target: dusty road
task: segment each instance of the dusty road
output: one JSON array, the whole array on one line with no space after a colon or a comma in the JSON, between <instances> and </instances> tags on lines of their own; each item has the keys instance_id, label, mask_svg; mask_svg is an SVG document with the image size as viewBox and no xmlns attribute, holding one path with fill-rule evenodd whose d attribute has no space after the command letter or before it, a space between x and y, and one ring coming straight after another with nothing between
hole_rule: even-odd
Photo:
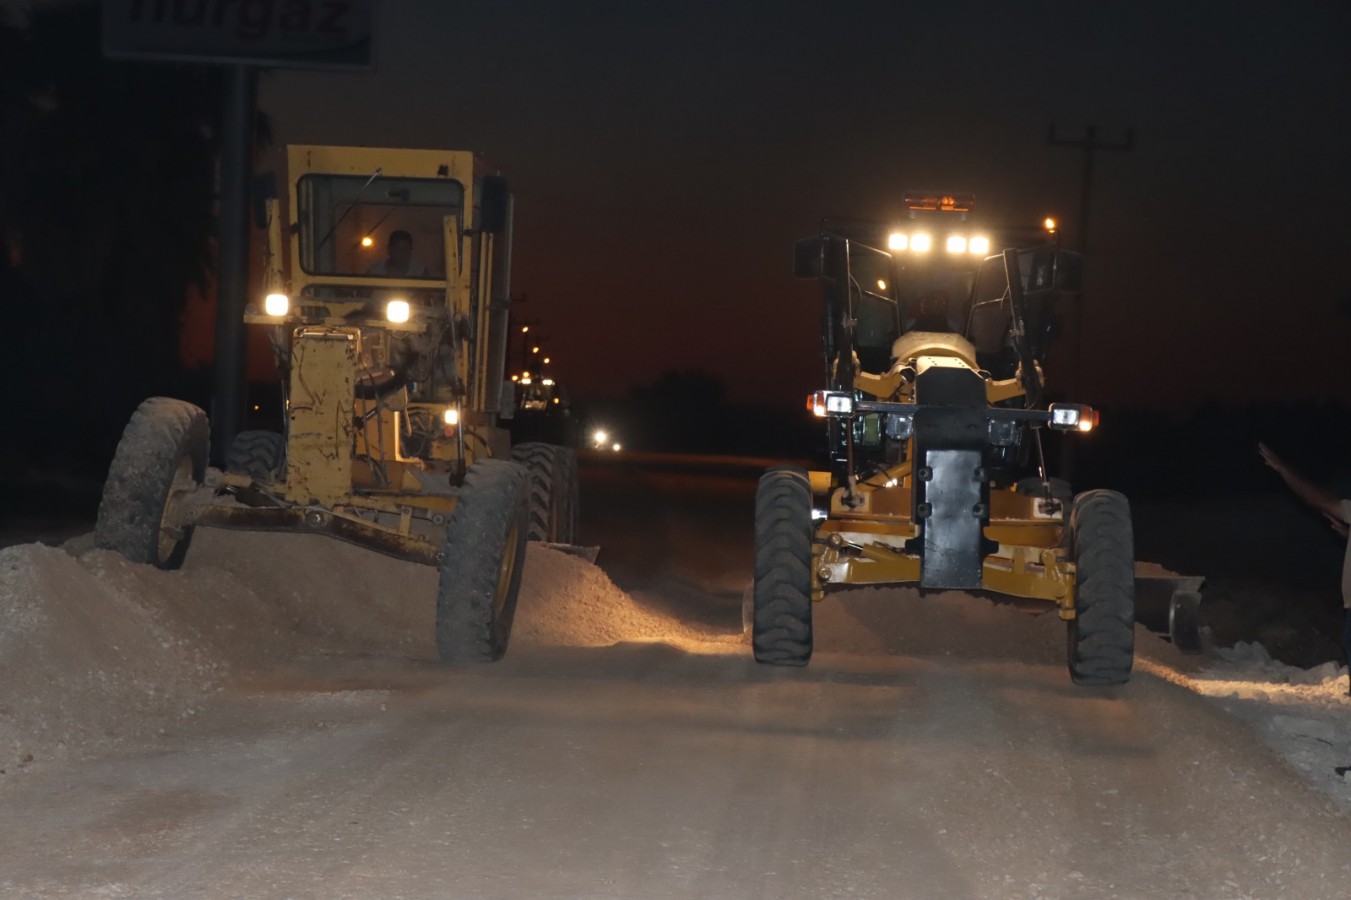
<instances>
[{"instance_id":1,"label":"dusty road","mask_svg":"<svg viewBox=\"0 0 1351 900\"><path fill-rule=\"evenodd\" d=\"M817 656L805 671L758 668L739 639L741 590L747 581L753 472L590 466L584 468L584 539L602 545L601 566L636 600L622 612L647 624L607 647L575 638L607 611L584 597L620 604L621 593L602 579L571 593L557 582L586 574L533 550L517 640L499 665L452 672L429 660L421 641L325 640L283 658L262 657L160 734L40 766L0 783L0 897L211 897L1346 897L1351 879L1351 822L1279 765L1248 729L1148 670L1175 662L1164 647L1127 687L1105 691L1074 688L1063 671L1061 626L964 597L861 592L819 608ZM227 584L228 544L207 542L174 585Z\"/></svg>"}]
</instances>

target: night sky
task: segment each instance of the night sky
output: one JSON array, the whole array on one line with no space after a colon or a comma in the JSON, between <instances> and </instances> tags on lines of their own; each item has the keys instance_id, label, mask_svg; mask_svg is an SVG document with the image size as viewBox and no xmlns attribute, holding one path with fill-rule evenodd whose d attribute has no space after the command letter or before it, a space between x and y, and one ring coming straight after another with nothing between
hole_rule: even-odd
<instances>
[{"instance_id":1,"label":"night sky","mask_svg":"<svg viewBox=\"0 0 1351 900\"><path fill-rule=\"evenodd\" d=\"M1078 393L1094 404L1186 410L1208 400L1351 399L1351 379L1342 370L1351 334L1351 286L1347 249L1351 244L1351 12L1339 3L936 3L733 0L652 4L598 0L386 0L377 17L377 71L367 75L275 70L262 79L259 103L273 119L276 141L477 149L509 176L517 198L515 282L519 315L544 331L556 374L579 396L621 394L669 369L701 368L726 380L733 398L796 406L818 380L818 287L790 277L792 241L815 231L823 215L887 218L898 213L907 187L971 191L991 224L1033 224L1055 213L1074 247L1082 155L1046 142L1050 123L1071 140L1092 123L1107 142L1134 128L1133 150L1098 154L1094 187L1085 316L1089 367Z\"/></svg>"},{"instance_id":2,"label":"night sky","mask_svg":"<svg viewBox=\"0 0 1351 900\"><path fill-rule=\"evenodd\" d=\"M728 380L733 397L793 405L817 381L817 288L790 278L791 241L815 231L823 214L886 218L897 213L905 188L969 189L990 221L1031 224L1055 212L1074 244L1082 154L1046 144L1048 125L1075 139L1089 123L1109 142L1135 129L1134 150L1098 154L1091 221L1084 398L1103 404L1187 409L1207 399L1351 398L1351 381L1338 366L1351 342L1351 319L1333 314L1351 295L1346 247L1351 246L1351 16L1341 4L1107 3L690 2L675 4L493 0L486 2L387 2L378 22L378 70L373 76L276 72L264 82L259 103L275 118L279 141L464 147L482 151L512 179L517 197L517 293L523 315L545 325L558 373L581 394L622 390L670 368L700 367Z\"/></svg>"}]
</instances>

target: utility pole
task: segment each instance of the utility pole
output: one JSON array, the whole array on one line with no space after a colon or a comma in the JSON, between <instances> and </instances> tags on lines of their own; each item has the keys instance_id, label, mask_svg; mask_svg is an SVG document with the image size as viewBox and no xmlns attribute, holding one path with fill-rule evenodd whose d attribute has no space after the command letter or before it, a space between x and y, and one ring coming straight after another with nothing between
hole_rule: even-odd
<instances>
[{"instance_id":1,"label":"utility pole","mask_svg":"<svg viewBox=\"0 0 1351 900\"><path fill-rule=\"evenodd\" d=\"M227 68L223 111L218 224L217 299L215 342L215 377L211 414L211 460L223 465L232 441L241 429L245 399L245 340L243 318L248 292L249 234L248 230L249 184L255 110L256 69L251 65L235 64Z\"/></svg>"},{"instance_id":2,"label":"utility pole","mask_svg":"<svg viewBox=\"0 0 1351 900\"><path fill-rule=\"evenodd\" d=\"M1080 203L1078 249L1080 253L1088 254L1089 217L1094 159L1097 150L1116 150L1127 151L1133 149L1133 128L1128 128L1122 141L1110 143L1098 140L1096 126L1092 125L1087 126L1084 138L1077 140L1069 140L1057 137L1057 126L1053 123L1049 126L1048 143L1053 146L1071 147L1083 150L1083 160Z\"/></svg>"},{"instance_id":3,"label":"utility pole","mask_svg":"<svg viewBox=\"0 0 1351 900\"><path fill-rule=\"evenodd\" d=\"M1071 140L1057 137L1056 125L1051 123L1048 133L1048 145L1081 149L1083 154L1077 250L1087 256L1089 243L1089 227L1092 185L1095 153L1100 150L1128 151L1133 149L1133 128L1128 128L1123 140L1109 143L1098 139L1096 125L1087 125L1083 139ZM1083 324L1086 317L1085 297L1081 293L1074 318L1073 351L1073 390L1077 391L1083 387Z\"/></svg>"}]
</instances>

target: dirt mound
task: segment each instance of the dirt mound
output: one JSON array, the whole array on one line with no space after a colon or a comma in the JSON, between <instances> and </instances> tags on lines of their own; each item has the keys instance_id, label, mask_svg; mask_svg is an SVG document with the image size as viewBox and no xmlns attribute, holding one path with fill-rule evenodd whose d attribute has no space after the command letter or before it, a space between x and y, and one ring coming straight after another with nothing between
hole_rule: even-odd
<instances>
[{"instance_id":1,"label":"dirt mound","mask_svg":"<svg viewBox=\"0 0 1351 900\"><path fill-rule=\"evenodd\" d=\"M709 639L709 635L673 617L639 602L619 588L596 566L570 554L532 545L529 549L512 643L583 647L606 646L618 643L661 641L688 648Z\"/></svg>"},{"instance_id":2,"label":"dirt mound","mask_svg":"<svg viewBox=\"0 0 1351 900\"><path fill-rule=\"evenodd\" d=\"M215 627L239 630L241 623L265 621L269 628L263 636L243 628L244 643L260 639L273 651L289 648L299 637L308 640L312 651L332 653L390 654L435 660L434 632L437 573L434 568L399 561L319 536L215 532L204 533L203 546L194 546L183 573L201 591L210 591L218 604L247 605L255 609L242 616L237 608L219 616ZM595 565L579 557L532 543L528 545L512 639L513 650L530 644L587 647L634 641L694 639L698 636L669 617L643 608L617 586ZM231 645L228 653L233 660L248 648ZM217 643L229 636L216 634Z\"/></svg>"},{"instance_id":3,"label":"dirt mound","mask_svg":"<svg viewBox=\"0 0 1351 900\"><path fill-rule=\"evenodd\" d=\"M172 719L192 715L194 704L221 681L221 662L150 606L138 602L139 591L128 593L123 571L104 580L103 558L82 562L57 549L38 545L22 545L0 551L0 769L25 764L37 757L79 752L83 746L138 737ZM148 582L162 590L175 588L165 573L151 572Z\"/></svg>"},{"instance_id":4,"label":"dirt mound","mask_svg":"<svg viewBox=\"0 0 1351 900\"><path fill-rule=\"evenodd\" d=\"M396 560L356 546L315 535L204 530L198 533L181 574L193 602L174 601L180 615L235 666L261 665L294 655L388 655L435 659L434 639L436 571L430 567ZM146 597L146 602L164 602L165 598Z\"/></svg>"},{"instance_id":5,"label":"dirt mound","mask_svg":"<svg viewBox=\"0 0 1351 900\"><path fill-rule=\"evenodd\" d=\"M113 552L91 549L89 540L76 539L63 550L30 543L0 550L0 769L55 755L86 752L126 739L142 737L194 714L195 707L233 678L253 675L302 658L379 656L435 662L434 635L437 571L317 536L201 530L181 571L169 572L130 563ZM697 643L701 636L668 616L638 605L593 564L559 551L529 545L511 651L538 645L593 647L625 642Z\"/></svg>"}]
</instances>

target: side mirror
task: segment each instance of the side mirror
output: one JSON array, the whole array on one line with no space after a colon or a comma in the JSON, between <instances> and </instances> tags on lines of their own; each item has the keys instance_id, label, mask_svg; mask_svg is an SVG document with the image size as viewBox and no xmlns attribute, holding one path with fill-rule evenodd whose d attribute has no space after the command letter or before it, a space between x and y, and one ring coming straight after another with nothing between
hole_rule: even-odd
<instances>
[{"instance_id":1,"label":"side mirror","mask_svg":"<svg viewBox=\"0 0 1351 900\"><path fill-rule=\"evenodd\" d=\"M486 176L478 181L479 200L478 221L478 230L482 232L498 234L506 230L509 216L510 194L506 180L499 176Z\"/></svg>"},{"instance_id":2,"label":"side mirror","mask_svg":"<svg viewBox=\"0 0 1351 900\"><path fill-rule=\"evenodd\" d=\"M1057 290L1070 293L1080 293L1083 289L1084 265L1084 254L1066 250L1056 250L1054 286Z\"/></svg>"},{"instance_id":3,"label":"side mirror","mask_svg":"<svg viewBox=\"0 0 1351 900\"><path fill-rule=\"evenodd\" d=\"M825 273L824 259L826 250L826 242L824 236L818 235L801 239L795 242L793 272L794 278L805 279L818 279L824 277Z\"/></svg>"},{"instance_id":4,"label":"side mirror","mask_svg":"<svg viewBox=\"0 0 1351 900\"><path fill-rule=\"evenodd\" d=\"M1019 251L1018 261L1024 289L1029 294L1040 294L1048 291L1075 294L1083 290L1084 255L1076 252L1045 246Z\"/></svg>"}]
</instances>

